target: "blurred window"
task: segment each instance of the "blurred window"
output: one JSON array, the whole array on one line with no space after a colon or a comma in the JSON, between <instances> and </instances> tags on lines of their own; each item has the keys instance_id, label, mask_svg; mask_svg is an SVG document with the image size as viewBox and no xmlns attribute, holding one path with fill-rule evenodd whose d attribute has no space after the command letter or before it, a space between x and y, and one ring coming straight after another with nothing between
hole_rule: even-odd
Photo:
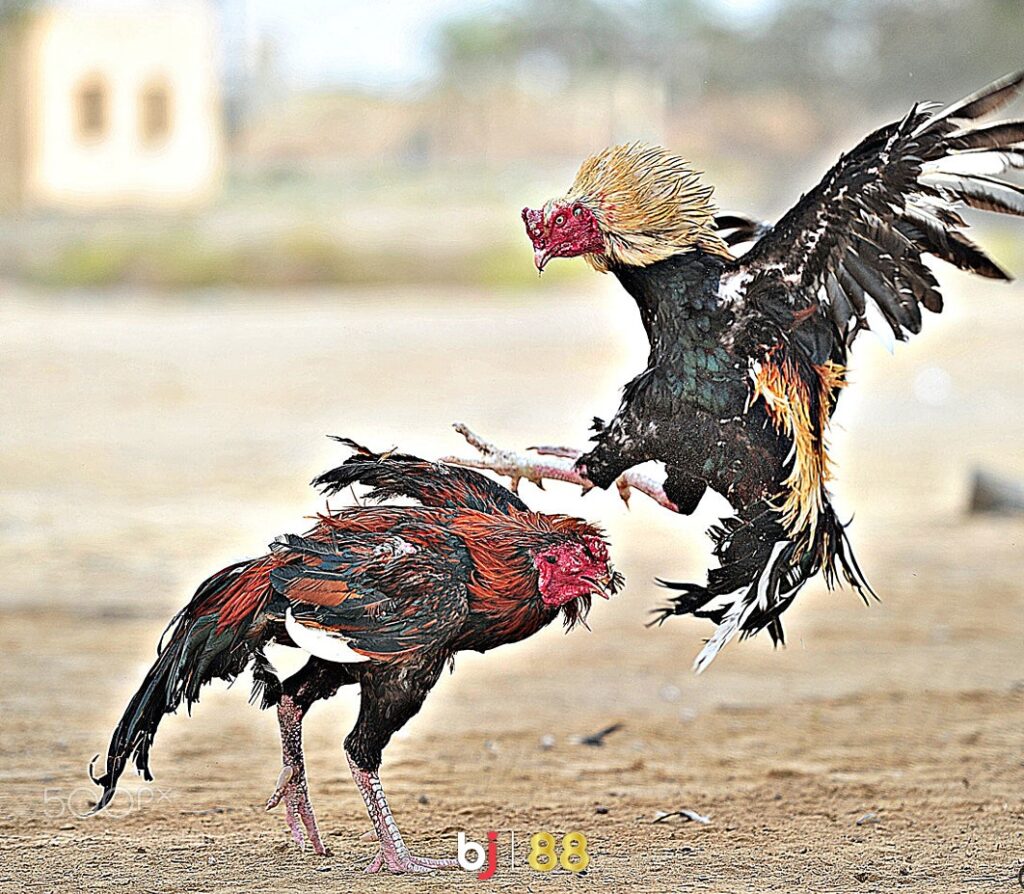
<instances>
[{"instance_id":1,"label":"blurred window","mask_svg":"<svg viewBox=\"0 0 1024 894\"><path fill-rule=\"evenodd\" d=\"M150 146L158 145L167 139L171 129L171 100L170 89L165 82L160 81L151 83L143 89L140 99L140 134L143 144Z\"/></svg>"},{"instance_id":2,"label":"blurred window","mask_svg":"<svg viewBox=\"0 0 1024 894\"><path fill-rule=\"evenodd\" d=\"M75 101L75 110L78 134L81 140L92 142L100 139L105 135L108 128L109 104L107 87L99 76L91 76L84 81L76 92Z\"/></svg>"}]
</instances>

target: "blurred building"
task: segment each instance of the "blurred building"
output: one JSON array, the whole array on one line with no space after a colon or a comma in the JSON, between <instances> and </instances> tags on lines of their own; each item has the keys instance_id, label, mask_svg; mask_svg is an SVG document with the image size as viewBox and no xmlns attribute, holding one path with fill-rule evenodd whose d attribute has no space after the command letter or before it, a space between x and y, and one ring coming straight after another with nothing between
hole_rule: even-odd
<instances>
[{"instance_id":1,"label":"blurred building","mask_svg":"<svg viewBox=\"0 0 1024 894\"><path fill-rule=\"evenodd\" d=\"M0 33L0 203L8 208L81 210L190 207L202 204L218 191L224 162L214 18L206 3L195 0L176 1L132 7L54 3L27 11L5 22Z\"/></svg>"}]
</instances>

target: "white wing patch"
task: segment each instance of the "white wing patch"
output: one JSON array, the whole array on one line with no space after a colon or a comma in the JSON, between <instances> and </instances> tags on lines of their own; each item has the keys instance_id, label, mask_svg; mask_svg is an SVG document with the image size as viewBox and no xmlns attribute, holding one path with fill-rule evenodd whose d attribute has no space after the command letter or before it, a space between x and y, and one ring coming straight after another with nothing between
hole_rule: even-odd
<instances>
[{"instance_id":1,"label":"white wing patch","mask_svg":"<svg viewBox=\"0 0 1024 894\"><path fill-rule=\"evenodd\" d=\"M1013 152L989 151L985 152L970 152L947 156L935 161L926 163L922 168L921 179L933 174L942 174L968 176L977 175L998 175L1012 169L1024 169L1024 156Z\"/></svg>"},{"instance_id":2,"label":"white wing patch","mask_svg":"<svg viewBox=\"0 0 1024 894\"><path fill-rule=\"evenodd\" d=\"M285 626L288 633L297 646L316 657L336 663L359 663L371 660L368 656L363 655L350 648L346 639L339 635L330 633L324 630L305 626L294 618L291 607L285 613Z\"/></svg>"},{"instance_id":3,"label":"white wing patch","mask_svg":"<svg viewBox=\"0 0 1024 894\"><path fill-rule=\"evenodd\" d=\"M741 299L745 291L746 286L752 278L752 274L745 270L737 270L722 277L719 289L719 296L722 301L727 304L735 303Z\"/></svg>"}]
</instances>

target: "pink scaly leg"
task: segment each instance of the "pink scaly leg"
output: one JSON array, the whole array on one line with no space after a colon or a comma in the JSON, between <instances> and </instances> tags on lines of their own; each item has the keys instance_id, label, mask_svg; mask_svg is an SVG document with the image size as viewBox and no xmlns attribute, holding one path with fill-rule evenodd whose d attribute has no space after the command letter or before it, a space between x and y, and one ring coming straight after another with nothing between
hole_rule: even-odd
<instances>
[{"instance_id":1,"label":"pink scaly leg","mask_svg":"<svg viewBox=\"0 0 1024 894\"><path fill-rule=\"evenodd\" d=\"M501 449L477 435L461 422L453 426L482 456L469 460L451 456L443 457L442 462L469 468L491 471L511 479L511 489L517 493L520 480L527 479L542 488L544 480L557 480L581 486L585 494L595 486L574 464L582 452L571 448L546 446L530 448L536 455L529 455ZM643 493L662 506L676 513L679 507L666 495L663 485L648 476L628 470L616 480L616 487L621 498L628 505L632 490Z\"/></svg>"},{"instance_id":2,"label":"pink scaly leg","mask_svg":"<svg viewBox=\"0 0 1024 894\"><path fill-rule=\"evenodd\" d=\"M315 854L323 856L330 854L322 842L312 807L309 800L302 745L302 723L303 711L289 695L283 695L278 705L278 717L280 728L283 767L275 790L265 806L268 811L274 808L283 800L286 808L286 820L293 838L301 849L305 850L306 836Z\"/></svg>"},{"instance_id":3,"label":"pink scaly leg","mask_svg":"<svg viewBox=\"0 0 1024 894\"><path fill-rule=\"evenodd\" d=\"M426 873L437 869L458 868L457 859L434 859L415 856L409 850L403 839L388 805L379 777L376 773L359 768L349 756L349 766L358 789L363 798L380 844L380 850L364 871L372 873L385 869L397 873Z\"/></svg>"}]
</instances>

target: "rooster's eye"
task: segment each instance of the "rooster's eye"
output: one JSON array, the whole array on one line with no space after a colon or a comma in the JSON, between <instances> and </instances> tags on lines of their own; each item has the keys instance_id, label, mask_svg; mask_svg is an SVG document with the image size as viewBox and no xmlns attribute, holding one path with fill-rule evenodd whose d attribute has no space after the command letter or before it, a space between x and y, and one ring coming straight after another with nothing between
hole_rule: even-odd
<instances>
[{"instance_id":1,"label":"rooster's eye","mask_svg":"<svg viewBox=\"0 0 1024 894\"><path fill-rule=\"evenodd\" d=\"M562 226L565 222L565 214L559 214L554 221L557 226Z\"/></svg>"},{"instance_id":2,"label":"rooster's eye","mask_svg":"<svg viewBox=\"0 0 1024 894\"><path fill-rule=\"evenodd\" d=\"M576 206L573 210L573 215L576 217L580 217L582 213L582 209L580 206Z\"/></svg>"}]
</instances>

